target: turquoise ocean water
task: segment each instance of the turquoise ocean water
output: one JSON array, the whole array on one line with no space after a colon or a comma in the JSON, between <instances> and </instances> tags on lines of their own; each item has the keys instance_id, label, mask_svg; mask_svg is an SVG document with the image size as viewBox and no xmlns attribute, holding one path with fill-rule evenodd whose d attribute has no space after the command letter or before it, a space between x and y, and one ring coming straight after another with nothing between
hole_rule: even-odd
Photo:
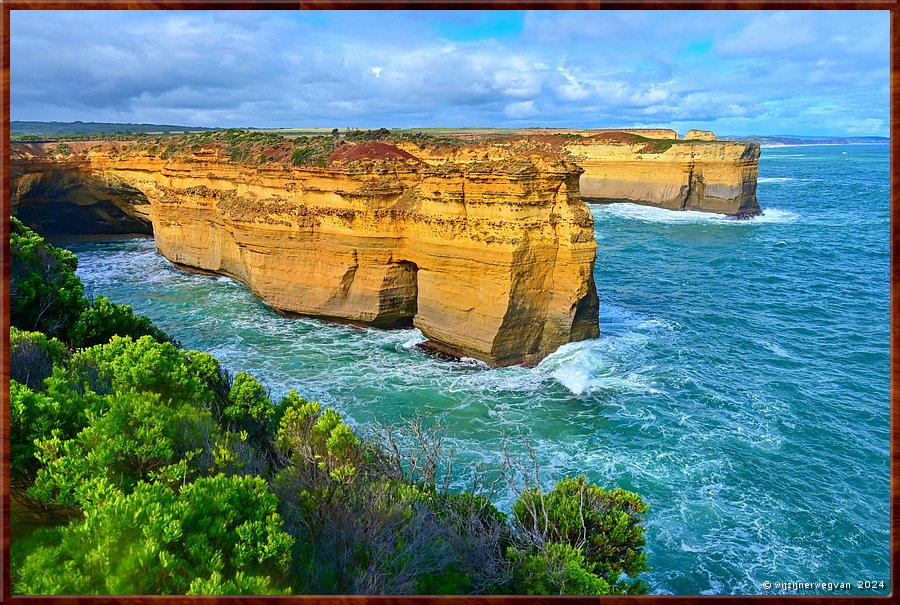
<instances>
[{"instance_id":1,"label":"turquoise ocean water","mask_svg":"<svg viewBox=\"0 0 900 605\"><path fill-rule=\"evenodd\" d=\"M70 244L81 260L78 273L90 291L133 306L191 348L209 351L232 370L252 373L278 397L290 388L339 410L360 429L373 420L392 421L421 412L441 418L459 457L497 466L501 438L528 436L549 481L580 473L601 484L635 490L649 503L646 548L653 570L645 575L654 593L809 594L889 593L889 149L874 145L765 148L761 156L758 196L765 215L749 221L732 221L716 215L671 212L626 204L592 207L599 246L595 273L600 299L600 339L566 345L535 368L490 369L477 362L443 362L424 355L413 346L425 338L416 330L378 331L279 316L230 279L182 273L156 254L152 239ZM851 590L803 589L782 582L851 583ZM884 582L875 591L858 588L857 582ZM511 505L508 492L497 499L501 508Z\"/></svg>"}]
</instances>

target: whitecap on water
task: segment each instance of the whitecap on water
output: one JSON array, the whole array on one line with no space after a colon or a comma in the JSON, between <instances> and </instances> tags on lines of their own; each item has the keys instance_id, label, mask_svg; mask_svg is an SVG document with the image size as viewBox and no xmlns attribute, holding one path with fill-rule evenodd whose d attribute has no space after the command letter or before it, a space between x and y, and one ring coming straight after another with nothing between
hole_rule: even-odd
<instances>
[{"instance_id":1,"label":"whitecap on water","mask_svg":"<svg viewBox=\"0 0 900 605\"><path fill-rule=\"evenodd\" d=\"M807 182L816 181L819 179L809 179L790 177L761 177L757 179L757 183L776 183L799 182Z\"/></svg>"},{"instance_id":2,"label":"whitecap on water","mask_svg":"<svg viewBox=\"0 0 900 605\"><path fill-rule=\"evenodd\" d=\"M582 364L573 364L560 367L552 373L553 377L575 395L581 395L587 392L591 385L591 368L587 367Z\"/></svg>"},{"instance_id":3,"label":"whitecap on water","mask_svg":"<svg viewBox=\"0 0 900 605\"><path fill-rule=\"evenodd\" d=\"M635 342L629 342L629 336L639 337L634 333L627 333L623 336L608 337L566 344L544 359L533 371L541 377L554 380L577 396L585 395L607 390L619 392L656 392L644 372L654 369L651 367L634 368L620 362L622 344L641 347L646 338L637 338Z\"/></svg>"},{"instance_id":4,"label":"whitecap on water","mask_svg":"<svg viewBox=\"0 0 900 605\"><path fill-rule=\"evenodd\" d=\"M400 347L403 349L411 349L420 344L426 341L427 339L418 328L414 328L411 332L409 336L405 341L401 343Z\"/></svg>"},{"instance_id":5,"label":"whitecap on water","mask_svg":"<svg viewBox=\"0 0 900 605\"><path fill-rule=\"evenodd\" d=\"M764 341L760 343L768 350L780 357L791 359L795 359L794 355L779 345L775 343L768 341Z\"/></svg>"},{"instance_id":6,"label":"whitecap on water","mask_svg":"<svg viewBox=\"0 0 900 605\"><path fill-rule=\"evenodd\" d=\"M763 209L763 214L752 218L738 219L728 215L704 212L670 210L628 203L617 203L593 207L595 217L601 220L606 216L657 223L744 226L768 223L793 222L800 216L796 213L772 208Z\"/></svg>"},{"instance_id":7,"label":"whitecap on water","mask_svg":"<svg viewBox=\"0 0 900 605\"><path fill-rule=\"evenodd\" d=\"M752 224L775 223L790 223L794 222L800 218L800 215L794 212L785 210L781 210L774 208L765 208L761 216L757 216L747 221Z\"/></svg>"}]
</instances>

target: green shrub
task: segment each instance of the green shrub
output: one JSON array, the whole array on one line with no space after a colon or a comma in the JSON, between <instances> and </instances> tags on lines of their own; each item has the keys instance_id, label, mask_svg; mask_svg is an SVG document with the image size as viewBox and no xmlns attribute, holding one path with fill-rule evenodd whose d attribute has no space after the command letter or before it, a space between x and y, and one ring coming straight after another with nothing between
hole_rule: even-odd
<instances>
[{"instance_id":1,"label":"green shrub","mask_svg":"<svg viewBox=\"0 0 900 605\"><path fill-rule=\"evenodd\" d=\"M593 566L589 563L581 550L568 544L549 543L545 552L536 552L527 554L519 550L511 548L508 555L516 569L514 581L517 593L531 595L611 595L610 585L605 580L591 571Z\"/></svg>"},{"instance_id":2,"label":"green shrub","mask_svg":"<svg viewBox=\"0 0 900 605\"><path fill-rule=\"evenodd\" d=\"M83 295L83 285L75 274L77 259L73 253L48 244L45 240L14 217L10 217L10 324L21 329L39 331L49 336L65 339L68 330L87 306L88 302Z\"/></svg>"},{"instance_id":3,"label":"green shrub","mask_svg":"<svg viewBox=\"0 0 900 605\"><path fill-rule=\"evenodd\" d=\"M86 410L87 426L70 440L56 434L39 442L37 456L42 465L30 493L34 496L50 503L86 509L104 502L112 492L131 493L139 482L157 479L183 481L187 474L187 444L181 442L181 425L196 419L198 409L188 406L173 407L161 401L158 394L129 391L108 396L105 410Z\"/></svg>"},{"instance_id":4,"label":"green shrub","mask_svg":"<svg viewBox=\"0 0 900 605\"><path fill-rule=\"evenodd\" d=\"M322 411L320 404L303 400L293 390L281 404L290 406L284 409L276 437L276 442L295 467L311 474L313 483L325 484L332 480L341 483L349 483L359 470L364 453L360 440L341 419L340 415L330 407Z\"/></svg>"},{"instance_id":5,"label":"green shrub","mask_svg":"<svg viewBox=\"0 0 900 605\"><path fill-rule=\"evenodd\" d=\"M61 533L60 544L35 549L18 571L19 580L14 591L31 594L285 594L278 586L289 563L292 540L282 529L276 501L262 478L218 476L200 479L177 490L167 485L139 483L132 494L110 492L102 506L86 511L85 520L70 523Z\"/></svg>"},{"instance_id":6,"label":"green shrub","mask_svg":"<svg viewBox=\"0 0 900 605\"><path fill-rule=\"evenodd\" d=\"M315 149L312 147L301 147L294 150L291 157L291 163L297 166L302 166L307 165L315 153Z\"/></svg>"},{"instance_id":7,"label":"green shrub","mask_svg":"<svg viewBox=\"0 0 900 605\"><path fill-rule=\"evenodd\" d=\"M70 365L70 378L76 387L89 388L93 385L108 383L107 392L132 390L158 393L163 399L190 403L208 408L215 397L209 382L209 367L205 360L196 367L192 362L193 358L169 342L158 342L150 336L143 336L135 340L129 337L113 336L108 343L87 348L73 355Z\"/></svg>"},{"instance_id":8,"label":"green shrub","mask_svg":"<svg viewBox=\"0 0 900 605\"><path fill-rule=\"evenodd\" d=\"M68 353L64 344L55 338L49 338L41 332L31 332L19 330L14 327L10 327L10 378L23 384L34 390L42 390L44 386L43 381L52 374L53 366L61 363L67 358Z\"/></svg>"},{"instance_id":9,"label":"green shrub","mask_svg":"<svg viewBox=\"0 0 900 605\"><path fill-rule=\"evenodd\" d=\"M10 471L19 477L32 478L40 467L36 454L37 450L34 442L48 439L54 434L64 438L72 438L84 424L84 400L77 397L56 397L52 394L36 392L15 380L10 380Z\"/></svg>"},{"instance_id":10,"label":"green shrub","mask_svg":"<svg viewBox=\"0 0 900 605\"><path fill-rule=\"evenodd\" d=\"M627 580L623 577L635 578L641 573L648 570L646 555L642 551L645 542L642 516L649 508L638 495L622 489L606 490L588 482L583 476L573 479L567 477L561 481L547 494L540 494L536 489L525 493L514 505L513 510L516 521L523 532L532 534L529 541L533 544L556 543L567 544L583 553L585 568L606 581L612 594L633 594L646 592L646 585L639 580Z\"/></svg>"},{"instance_id":11,"label":"green shrub","mask_svg":"<svg viewBox=\"0 0 900 605\"><path fill-rule=\"evenodd\" d=\"M108 343L113 336L121 336L136 339L147 334L159 343L170 342L174 340L160 329L146 316L134 314L130 306L111 302L108 298L101 295L94 300L91 306L82 312L69 331L69 341L73 347L79 348Z\"/></svg>"}]
</instances>

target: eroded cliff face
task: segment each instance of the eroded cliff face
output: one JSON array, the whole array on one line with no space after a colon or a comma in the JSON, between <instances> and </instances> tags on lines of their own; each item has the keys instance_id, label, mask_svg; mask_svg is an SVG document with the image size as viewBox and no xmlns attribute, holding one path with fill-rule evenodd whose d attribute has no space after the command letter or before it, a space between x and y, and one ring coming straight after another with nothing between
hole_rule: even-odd
<instances>
[{"instance_id":1,"label":"eroded cliff face","mask_svg":"<svg viewBox=\"0 0 900 605\"><path fill-rule=\"evenodd\" d=\"M279 165L247 166L225 161L217 150L200 150L181 160L125 151L108 145L80 144L64 157L40 146L12 146L12 195L14 212L48 214L64 206L86 208L91 197L119 209L134 221L150 221L158 250L175 264L238 278L271 306L282 311L378 326L414 324L441 350L498 365L534 364L564 343L598 336L598 303L593 278L596 245L591 214L579 196L578 181L581 170L571 162L537 148L471 150L483 160L429 164L396 148L374 144L340 147L328 169L299 169ZM98 217L109 211L101 204Z\"/></svg>"},{"instance_id":2,"label":"eroded cliff face","mask_svg":"<svg viewBox=\"0 0 900 605\"><path fill-rule=\"evenodd\" d=\"M630 202L673 210L687 210L718 213L735 216L752 216L760 213L756 192L760 148L757 143L717 141L710 131L688 131L688 141L677 140L675 130L643 130L567 131L548 131L544 134L532 134L527 130L524 137L493 141L496 149L506 146L512 148L524 141L541 146L573 161L584 170L580 178L580 193L585 201L596 203ZM407 142L400 145L404 149L430 163L439 163L451 159L458 162L468 162L479 157L469 148L457 149L450 145L421 144Z\"/></svg>"},{"instance_id":3,"label":"eroded cliff face","mask_svg":"<svg viewBox=\"0 0 900 605\"><path fill-rule=\"evenodd\" d=\"M584 169L580 182L581 195L586 201L603 203L616 202L633 202L673 210L689 210L719 213L736 216L752 216L760 213L756 192L760 146L754 143L716 141L667 143L609 142L602 136L578 139L565 143L565 148L576 163Z\"/></svg>"},{"instance_id":4,"label":"eroded cliff face","mask_svg":"<svg viewBox=\"0 0 900 605\"><path fill-rule=\"evenodd\" d=\"M97 235L148 235L152 233L149 202L143 193L123 180L104 178L91 173L88 162L81 155L54 153L54 146L14 143L11 147L11 212L50 239Z\"/></svg>"},{"instance_id":5,"label":"eroded cliff face","mask_svg":"<svg viewBox=\"0 0 900 605\"><path fill-rule=\"evenodd\" d=\"M685 140L694 140L713 141L717 140L715 135L712 131L702 130L695 130L688 130L685 136Z\"/></svg>"}]
</instances>

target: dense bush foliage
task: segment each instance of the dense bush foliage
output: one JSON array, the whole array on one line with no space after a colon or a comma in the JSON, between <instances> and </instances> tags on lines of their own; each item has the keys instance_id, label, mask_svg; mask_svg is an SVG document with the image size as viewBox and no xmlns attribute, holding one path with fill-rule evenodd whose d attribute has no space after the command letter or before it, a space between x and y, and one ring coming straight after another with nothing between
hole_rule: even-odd
<instances>
[{"instance_id":1,"label":"dense bush foliage","mask_svg":"<svg viewBox=\"0 0 900 605\"><path fill-rule=\"evenodd\" d=\"M543 586L547 583L558 587L561 594L586 594L582 592L569 592L572 585L591 586L603 591L589 594L638 594L646 592L646 585L632 579L648 569L646 555L641 551L644 545L642 516L649 509L636 494L620 489L608 491L590 483L583 477L573 479L566 477L545 495L535 488L523 494L513 507L515 519L532 544L548 553L546 575L534 571L535 562L532 554L515 553L511 556L523 563L523 574ZM601 580L595 582L589 575Z\"/></svg>"},{"instance_id":2,"label":"dense bush foliage","mask_svg":"<svg viewBox=\"0 0 900 605\"><path fill-rule=\"evenodd\" d=\"M77 259L73 253L48 244L38 235L12 216L10 222L10 324L28 331L39 331L51 337L64 337L70 327L77 319L89 303L83 296L83 286L75 274Z\"/></svg>"},{"instance_id":3,"label":"dense bush foliage","mask_svg":"<svg viewBox=\"0 0 900 605\"><path fill-rule=\"evenodd\" d=\"M75 273L78 263L76 256L69 251L53 246L13 216L10 220L10 321L11 325L27 331L38 331L50 337L55 337L74 347L84 347L108 342L113 335L137 337L148 335L161 342L172 340L145 316L135 315L130 307L110 302L106 297L100 296L92 303L84 296L82 283Z\"/></svg>"},{"instance_id":4,"label":"dense bush foliage","mask_svg":"<svg viewBox=\"0 0 900 605\"><path fill-rule=\"evenodd\" d=\"M276 511L277 501L262 478L217 476L199 479L178 489L159 483L141 483L129 494L112 490L106 494L102 504L88 510L83 521L74 521L61 531L60 544L36 549L24 562L16 589L24 593L83 594L282 594L286 591L278 587L290 557L291 538L281 530L282 523Z\"/></svg>"},{"instance_id":5,"label":"dense bush foliage","mask_svg":"<svg viewBox=\"0 0 900 605\"><path fill-rule=\"evenodd\" d=\"M69 340L72 345L78 348L107 343L113 335L128 336L136 339L144 335L148 335L160 342L167 342L172 340L166 333L153 324L150 319L142 315L135 315L129 306L111 302L108 298L99 295L90 306L82 312L69 331Z\"/></svg>"},{"instance_id":6,"label":"dense bush foliage","mask_svg":"<svg viewBox=\"0 0 900 605\"><path fill-rule=\"evenodd\" d=\"M58 435L72 437L79 427L83 412L78 399L53 398L44 393L34 391L24 384L12 379L10 383L10 465L12 472L26 478L33 477L40 467L36 454L35 442L49 439L54 432Z\"/></svg>"},{"instance_id":7,"label":"dense bush foliage","mask_svg":"<svg viewBox=\"0 0 900 605\"><path fill-rule=\"evenodd\" d=\"M381 141L387 139L391 136L391 131L383 127L378 129L363 130L355 129L351 129L346 132L344 136L349 140L354 141Z\"/></svg>"},{"instance_id":8,"label":"dense bush foliage","mask_svg":"<svg viewBox=\"0 0 900 605\"><path fill-rule=\"evenodd\" d=\"M39 389L43 387L43 381L52 374L53 366L60 363L67 357L68 353L64 344L56 338L49 338L41 332L30 332L11 327L10 334L10 378L33 389Z\"/></svg>"},{"instance_id":9,"label":"dense bush foliage","mask_svg":"<svg viewBox=\"0 0 900 605\"><path fill-rule=\"evenodd\" d=\"M18 225L18 277L17 292L38 292L52 302L41 317L31 317L32 327L52 327L61 338L11 327L11 467L18 484L44 505L71 511L66 523L12 543L14 591L53 594L338 594L634 594L646 589L636 578L647 569L641 519L647 508L637 495L621 490L606 491L581 478L564 480L548 493L535 488L521 492L510 520L490 503L491 489L450 492L452 463L438 430L416 419L399 426L376 426L366 435L350 429L338 412L290 392L275 405L265 387L244 372L232 376L208 353L182 350L150 322L101 296L87 306L74 270L77 260ZM48 261L55 269L44 272L33 259Z\"/></svg>"}]
</instances>

